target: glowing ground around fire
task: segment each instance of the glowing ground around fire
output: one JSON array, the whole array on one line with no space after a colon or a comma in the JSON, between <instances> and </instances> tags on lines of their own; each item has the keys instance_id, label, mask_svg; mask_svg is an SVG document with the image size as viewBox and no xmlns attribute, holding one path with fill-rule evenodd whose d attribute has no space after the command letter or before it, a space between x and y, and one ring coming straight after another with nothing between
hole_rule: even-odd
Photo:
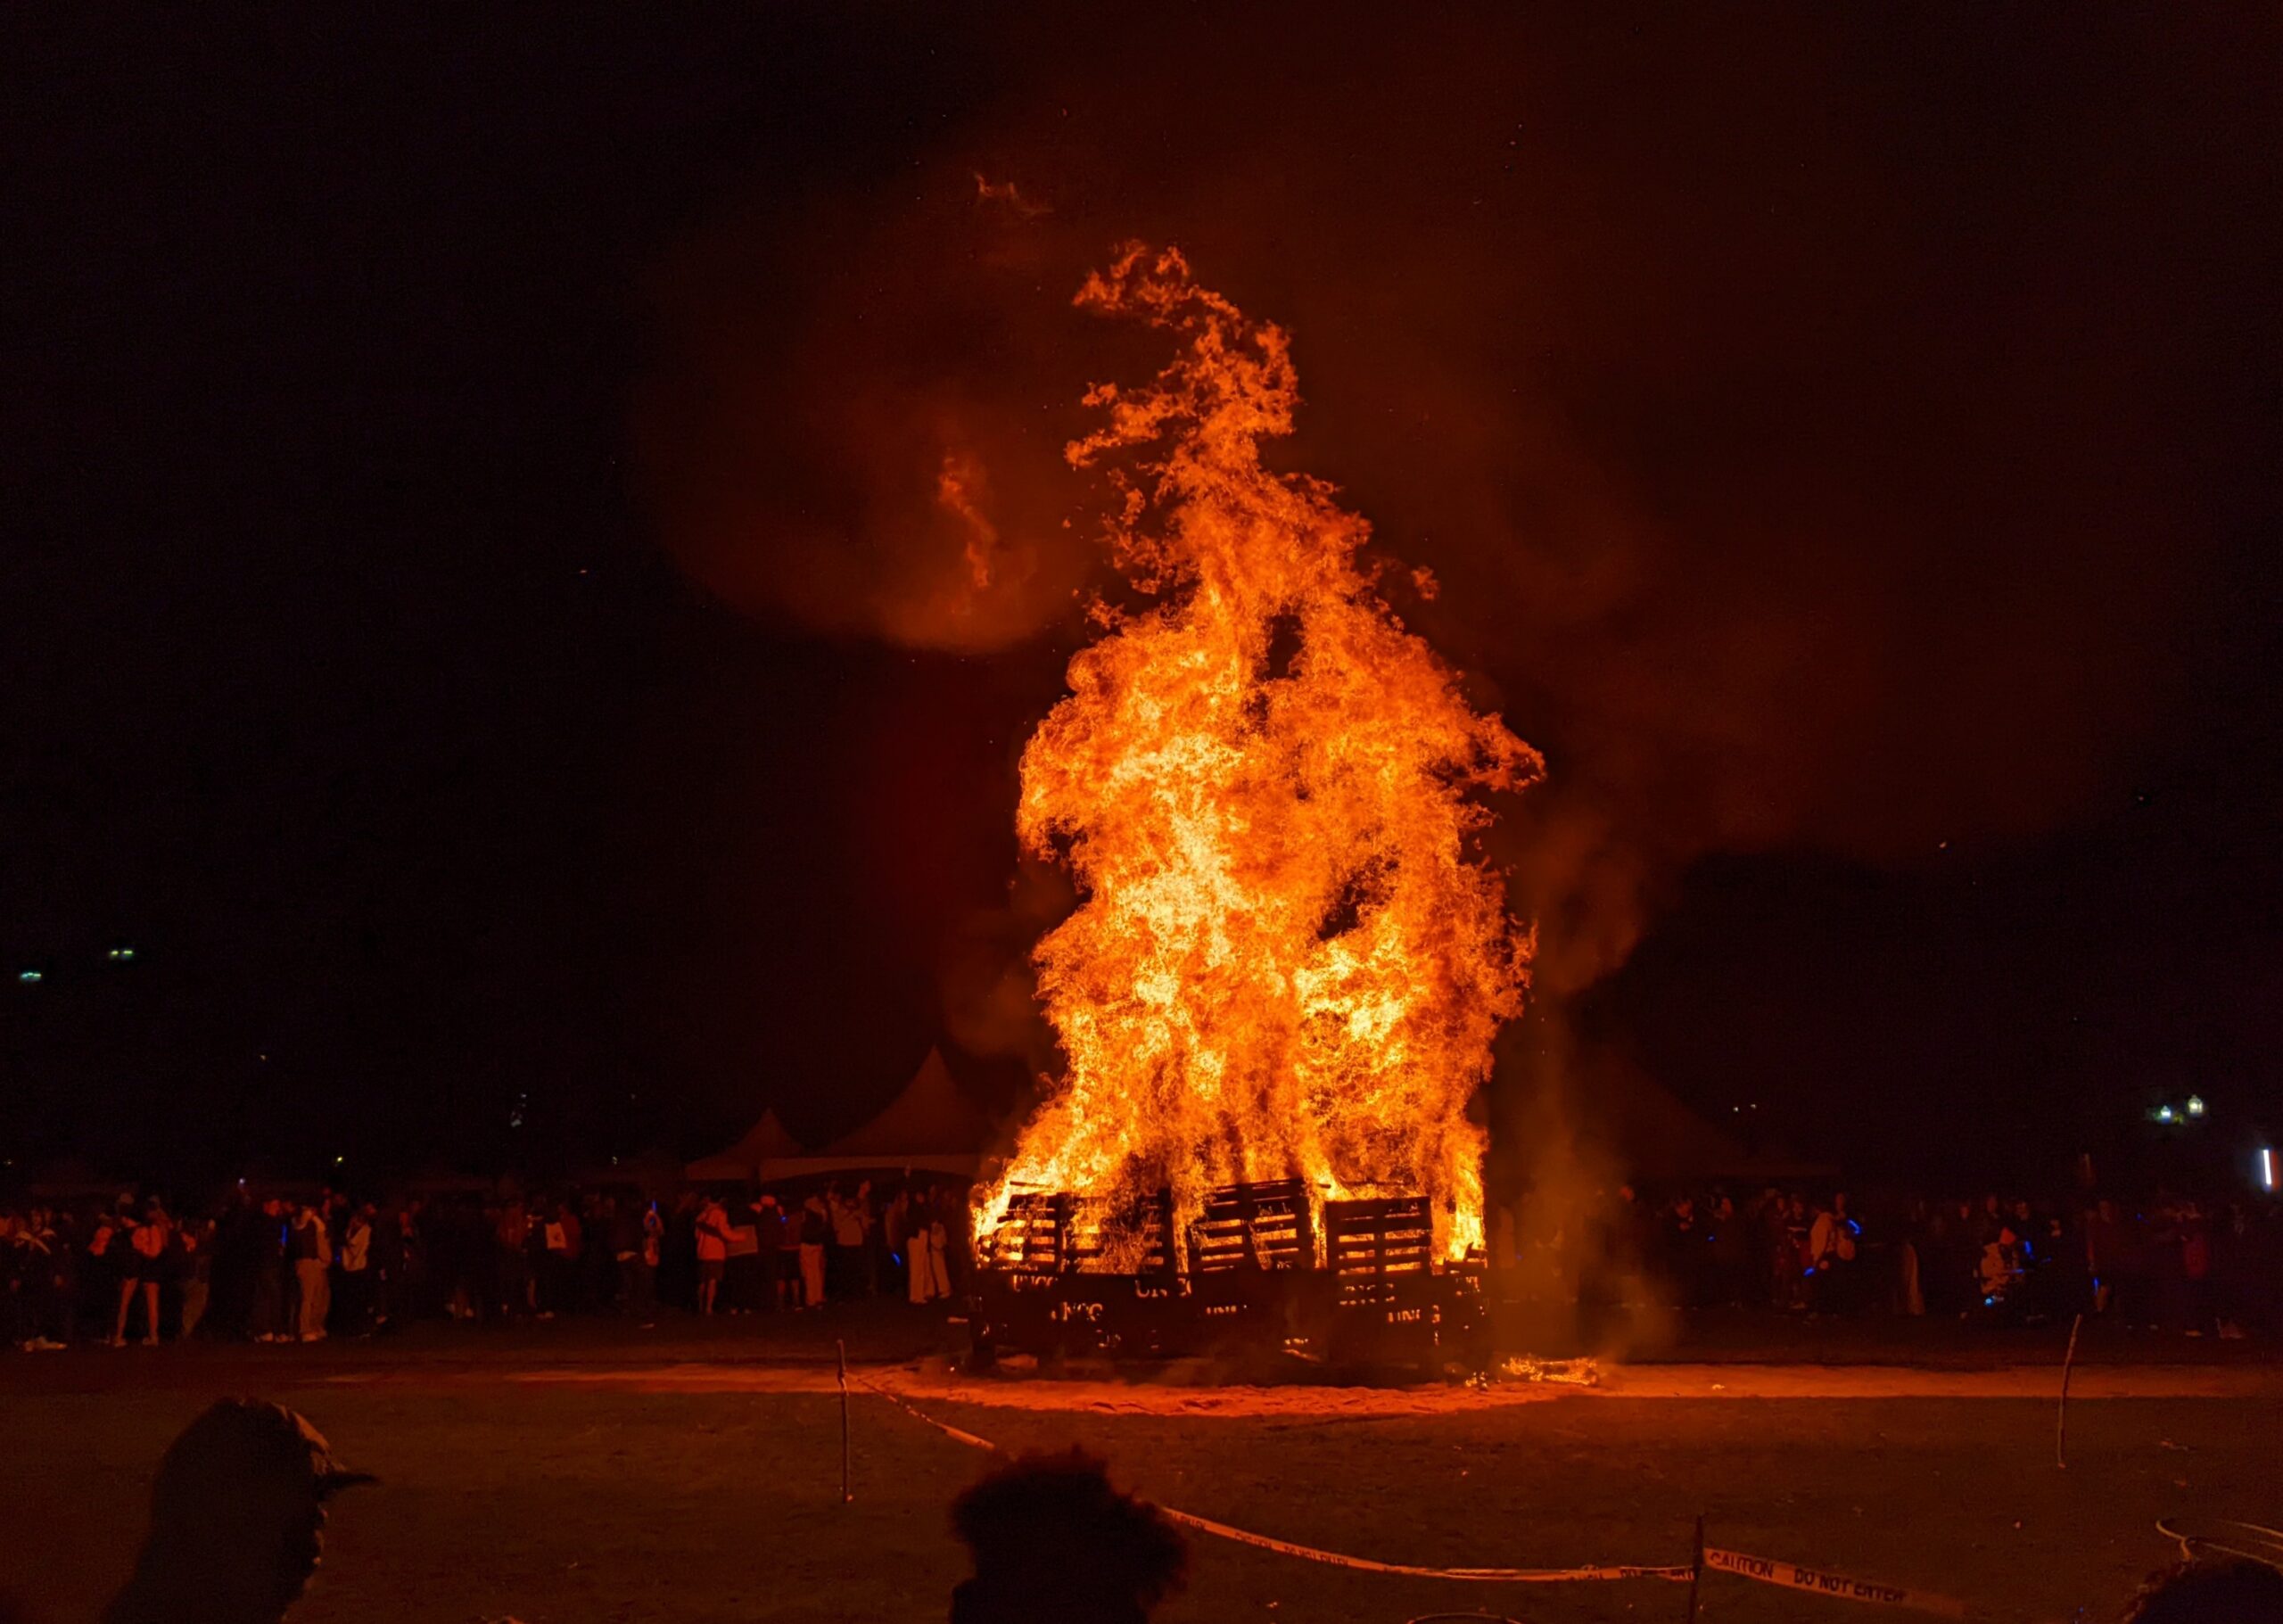
<instances>
[{"instance_id":1,"label":"glowing ground around fire","mask_svg":"<svg viewBox=\"0 0 2283 1624\"><path fill-rule=\"evenodd\" d=\"M2140 1575L2175 1554L2155 1523L2281 1522L2271 1447L2283 1422L2283 1370L2256 1359L2168 1366L2098 1359L2079 1374L2067 1472L2054 1470L2050 1368L2041 1353L2016 1367L1947 1370L1744 1364L1639 1366L1596 1394L1281 1389L1252 1394L1111 1383L1010 1383L963 1392L936 1373L866 1368L943 1420L1012 1447L1082 1443L1109 1456L1124 1481L1169 1505L1302 1544L1423 1566L1661 1564L1685 1560L1693 1517L1707 1514L1714 1543L1967 1598L2006 1618L2107 1614ZM578 1331L506 1340L422 1332L390 1347L72 1355L0 1362L1 1583L43 1620L87 1619L125 1559L152 1466L170 1434L218 1391L260 1391L305 1410L350 1461L386 1481L337 1508L326 1564L297 1620L856 1620L938 1619L962 1565L944 1508L986 1460L870 1394L855 1400L855 1504L838 1504L838 1406L812 1323L799 1343L739 1331L646 1342ZM1384 1621L1476 1607L1531 1621L1678 1617L1680 1589L1654 1580L1521 1588L1355 1574L1199 1537L1189 1595L1163 1616L1176 1624L1237 1619ZM1853 1604L1712 1579L1704 1603L1711 1619L1868 1619Z\"/></svg>"}]
</instances>

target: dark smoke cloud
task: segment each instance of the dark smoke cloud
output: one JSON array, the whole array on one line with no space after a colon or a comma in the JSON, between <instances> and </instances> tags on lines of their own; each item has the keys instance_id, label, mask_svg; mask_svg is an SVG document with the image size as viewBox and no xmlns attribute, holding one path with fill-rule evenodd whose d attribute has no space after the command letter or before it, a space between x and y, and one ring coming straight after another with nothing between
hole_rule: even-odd
<instances>
[{"instance_id":1,"label":"dark smoke cloud","mask_svg":"<svg viewBox=\"0 0 2283 1624\"><path fill-rule=\"evenodd\" d=\"M1069 614L1088 562L1071 535L1080 492L1059 474L1082 377L1067 370L1067 264L1049 265L1048 210L1025 198L1017 185L938 169L922 199L819 204L788 232L779 218L734 219L698 237L661 268L652 289L666 337L665 359L644 387L636 416L643 475L670 546L692 576L738 607L914 647L972 652L1005 648Z\"/></svg>"},{"instance_id":2,"label":"dark smoke cloud","mask_svg":"<svg viewBox=\"0 0 2283 1624\"><path fill-rule=\"evenodd\" d=\"M909 185L808 210L795 232L730 223L697 239L660 280L667 349L641 419L664 532L692 573L732 600L839 631L977 651L1060 628L1093 573L1089 491L1059 459L1084 383L1152 366L1067 307L1083 268L1127 235L1180 243L1206 280L1292 332L1306 406L1289 459L1344 484L1389 551L1440 576L1437 599L1400 606L1549 757L1550 774L1496 837L1522 910L1542 919L1541 989L1572 992L1621 963L1664 888L1702 853L1806 845L1887 862L2050 828L2126 769L2188 682L2221 554L2242 546L2275 334L2274 115L2258 95L2274 29L2250 11L2074 16L2044 29L1984 12L1668 14L1639 23L1593 12L1332 31L1263 16L1016 47L1018 90L915 146Z\"/></svg>"}]
</instances>

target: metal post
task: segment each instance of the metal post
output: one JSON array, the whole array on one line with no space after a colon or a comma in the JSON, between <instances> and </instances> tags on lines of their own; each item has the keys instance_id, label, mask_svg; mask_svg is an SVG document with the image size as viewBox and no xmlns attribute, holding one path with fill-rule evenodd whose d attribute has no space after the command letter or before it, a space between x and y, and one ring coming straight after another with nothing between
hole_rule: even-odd
<instances>
[{"instance_id":1,"label":"metal post","mask_svg":"<svg viewBox=\"0 0 2283 1624\"><path fill-rule=\"evenodd\" d=\"M851 1478L850 1401L845 1339L836 1340L838 1357L838 1381L841 1416L841 1499L844 1505L853 1502Z\"/></svg>"},{"instance_id":2,"label":"metal post","mask_svg":"<svg viewBox=\"0 0 2283 1624\"><path fill-rule=\"evenodd\" d=\"M2074 1317L2065 1354L2056 1419L2056 1469L2066 1471L2065 1446L2066 1404L2073 1360L2083 1318L2081 1311Z\"/></svg>"},{"instance_id":3,"label":"metal post","mask_svg":"<svg viewBox=\"0 0 2283 1624\"><path fill-rule=\"evenodd\" d=\"M1696 1624L1701 1581L1703 1574L1705 1552L1704 1517L1701 1513L1695 1520L1694 1552L1688 1593L1686 1619L1689 1624Z\"/></svg>"}]
</instances>

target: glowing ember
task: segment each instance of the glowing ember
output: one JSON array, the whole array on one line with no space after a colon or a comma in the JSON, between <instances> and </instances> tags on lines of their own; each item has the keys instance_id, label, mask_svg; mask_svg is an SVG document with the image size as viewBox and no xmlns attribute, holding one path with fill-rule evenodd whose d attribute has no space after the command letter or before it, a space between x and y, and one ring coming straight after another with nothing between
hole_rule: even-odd
<instances>
[{"instance_id":1,"label":"glowing ember","mask_svg":"<svg viewBox=\"0 0 2283 1624\"><path fill-rule=\"evenodd\" d=\"M1542 1384L1585 1387L1598 1386L1602 1378L1598 1362L1591 1358L1543 1359L1524 1356L1508 1357L1499 1365L1500 1373L1510 1380Z\"/></svg>"},{"instance_id":2,"label":"glowing ember","mask_svg":"<svg viewBox=\"0 0 2283 1624\"><path fill-rule=\"evenodd\" d=\"M1264 469L1257 442L1290 433L1298 392L1286 334L1195 284L1180 253L1133 247L1080 292L1080 306L1141 318L1182 341L1176 359L1143 389L1097 385L1087 400L1109 410L1108 426L1067 448L1074 466L1145 447L1111 477L1124 501L1106 527L1117 562L1150 606L1100 613L1108 632L1071 661L1068 695L1044 721L1024 753L1018 833L1028 851L1067 863L1084 901L1035 951L1041 997L1068 1061L1064 1083L1027 1125L999 1181L978 1195L978 1233L989 1234L1018 1189L1067 1190L1105 1199L1111 1267L1139 1243L1119 1219L1167 1188L1184 1222L1216 1184L1301 1176L1322 1199L1414 1192L1431 1198L1438 1255L1455 1258L1481 1242L1480 1135L1465 1106L1488 1073L1496 1028L1520 1010L1531 942L1506 914L1500 879L1471 849L1488 815L1470 796L1522 787L1541 771L1536 752L1461 697L1453 672L1396 618L1356 557L1370 530L1322 481Z\"/></svg>"}]
</instances>

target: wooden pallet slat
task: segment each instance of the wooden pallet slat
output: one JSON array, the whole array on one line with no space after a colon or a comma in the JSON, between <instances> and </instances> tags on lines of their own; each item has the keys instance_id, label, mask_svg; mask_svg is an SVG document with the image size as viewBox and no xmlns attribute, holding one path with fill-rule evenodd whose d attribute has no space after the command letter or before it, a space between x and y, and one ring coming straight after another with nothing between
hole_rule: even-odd
<instances>
[{"instance_id":1,"label":"wooden pallet slat","mask_svg":"<svg viewBox=\"0 0 2283 1624\"><path fill-rule=\"evenodd\" d=\"M1401 1197L1327 1202L1325 1211L1328 1262L1341 1281L1343 1298L1365 1296L1364 1282L1396 1276L1430 1273L1434 1264L1431 1216L1423 1197Z\"/></svg>"}]
</instances>

